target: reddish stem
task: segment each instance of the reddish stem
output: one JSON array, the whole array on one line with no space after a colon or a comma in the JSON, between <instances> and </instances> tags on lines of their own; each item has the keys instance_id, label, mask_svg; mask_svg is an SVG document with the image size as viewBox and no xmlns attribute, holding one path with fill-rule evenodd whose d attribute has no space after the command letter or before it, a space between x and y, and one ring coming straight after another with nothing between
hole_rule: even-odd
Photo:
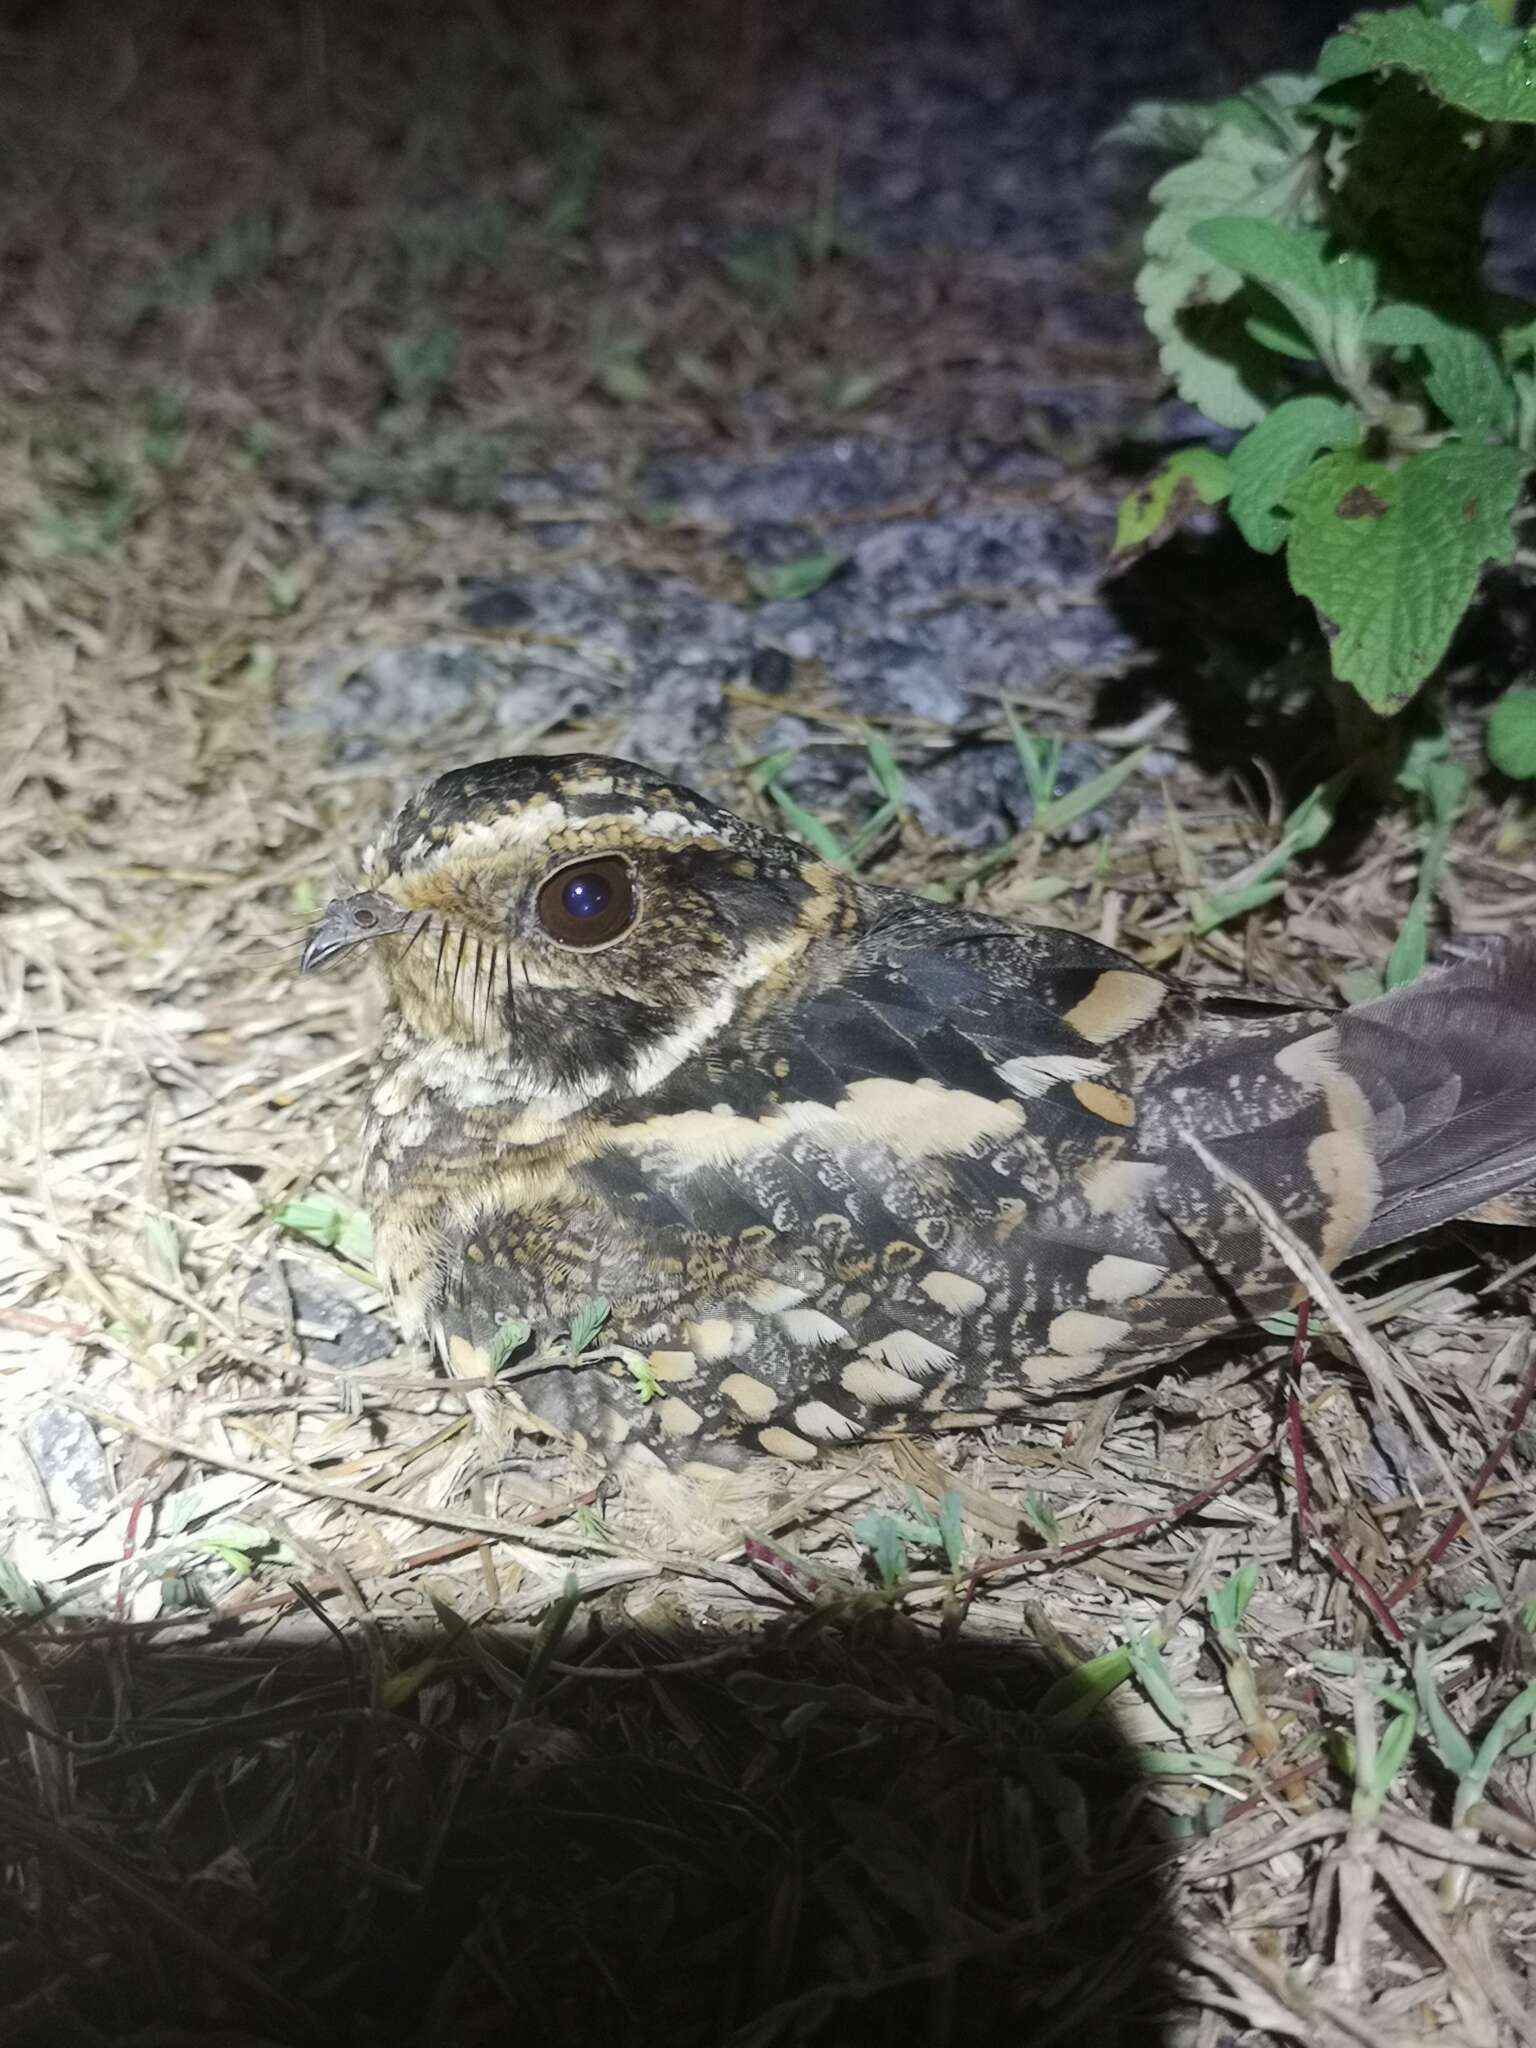
<instances>
[{"instance_id":1,"label":"reddish stem","mask_svg":"<svg viewBox=\"0 0 1536 2048\"><path fill-rule=\"evenodd\" d=\"M1170 1527L1189 1517L1251 1472L1272 1452L1268 1443L1256 1449L1196 1494L1165 1513L1151 1516L1063 1544L1047 1548L979 1559L970 1570L961 1611L968 1610L983 1577L1026 1565L1054 1565L1076 1556L1133 1538L1163 1527Z\"/></svg>"}]
</instances>

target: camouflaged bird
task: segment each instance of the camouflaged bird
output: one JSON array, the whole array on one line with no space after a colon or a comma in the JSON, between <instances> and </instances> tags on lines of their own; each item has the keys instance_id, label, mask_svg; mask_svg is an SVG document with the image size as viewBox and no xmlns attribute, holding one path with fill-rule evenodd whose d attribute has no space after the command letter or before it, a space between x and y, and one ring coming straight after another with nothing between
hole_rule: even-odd
<instances>
[{"instance_id":1,"label":"camouflaged bird","mask_svg":"<svg viewBox=\"0 0 1536 2048\"><path fill-rule=\"evenodd\" d=\"M1070 931L1024 927L869 884L643 768L578 755L493 761L441 775L366 856L366 891L331 905L305 947L306 968L366 941L384 969L391 1009L367 1126L365 1186L379 1264L408 1337L426 1339L449 1368L483 1374L506 1326L525 1321L545 1350L598 1298L610 1304L601 1364L551 1366L513 1383L532 1415L604 1453L645 1442L673 1465L734 1463L756 1452L799 1462L880 1426L919 1427L941 1413L993 1419L1038 1397L1103 1386L1294 1300L1298 1291L1235 1191L1190 1148L1189 1134L1266 1198L1326 1266L1469 1211L1536 1178L1536 943L1527 938L1346 1013L1192 991Z\"/></svg>"}]
</instances>

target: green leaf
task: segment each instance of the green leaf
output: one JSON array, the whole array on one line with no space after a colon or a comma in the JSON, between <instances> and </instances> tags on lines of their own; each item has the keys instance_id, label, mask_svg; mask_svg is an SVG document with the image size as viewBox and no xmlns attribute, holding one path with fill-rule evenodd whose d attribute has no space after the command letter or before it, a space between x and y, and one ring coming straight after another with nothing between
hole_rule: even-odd
<instances>
[{"instance_id":1,"label":"green leaf","mask_svg":"<svg viewBox=\"0 0 1536 2048\"><path fill-rule=\"evenodd\" d=\"M488 1350L489 1369L493 1377L531 1338L531 1325L525 1320L514 1318L502 1322L492 1337Z\"/></svg>"},{"instance_id":2,"label":"green leaf","mask_svg":"<svg viewBox=\"0 0 1536 2048\"><path fill-rule=\"evenodd\" d=\"M1325 455L1308 468L1286 496L1293 520L1286 553L1292 585L1313 602L1330 637L1333 672L1351 683L1373 708L1386 714L1408 700L1440 661L1488 563L1510 561L1515 548L1510 523L1522 482L1523 461L1513 449L1459 443L1411 455L1395 470L1351 450Z\"/></svg>"},{"instance_id":3,"label":"green leaf","mask_svg":"<svg viewBox=\"0 0 1536 2048\"><path fill-rule=\"evenodd\" d=\"M1417 1729L1418 1712L1416 1704L1403 1694L1389 1695L1401 1703L1401 1709L1380 1737L1368 1781L1357 1778L1353 1812L1356 1819L1374 1819L1384 1804L1392 1785L1405 1762Z\"/></svg>"},{"instance_id":4,"label":"green leaf","mask_svg":"<svg viewBox=\"0 0 1536 2048\"><path fill-rule=\"evenodd\" d=\"M962 1562L964 1550L962 1511L960 1495L955 1489L947 1489L940 1501L938 1521L943 1551L952 1571L959 1571Z\"/></svg>"},{"instance_id":5,"label":"green leaf","mask_svg":"<svg viewBox=\"0 0 1536 2048\"><path fill-rule=\"evenodd\" d=\"M1189 230L1194 245L1271 293L1311 339L1322 362L1339 383L1351 390L1364 380L1368 367L1364 341L1365 324L1376 298L1376 265L1368 255L1336 249L1321 229L1259 217L1234 215L1210 219Z\"/></svg>"},{"instance_id":6,"label":"green leaf","mask_svg":"<svg viewBox=\"0 0 1536 2048\"><path fill-rule=\"evenodd\" d=\"M1469 783L1464 767L1449 757L1449 738L1441 728L1415 738L1396 778L1397 785L1415 796L1425 831L1414 898L1387 963L1383 981L1388 989L1406 986L1422 973L1427 960L1429 920L1450 846L1453 827L1463 808Z\"/></svg>"},{"instance_id":7,"label":"green leaf","mask_svg":"<svg viewBox=\"0 0 1536 2048\"><path fill-rule=\"evenodd\" d=\"M1131 1649L1122 1645L1085 1661L1051 1684L1038 1704L1038 1714L1059 1729L1069 1729L1082 1723L1131 1676L1133 1668Z\"/></svg>"},{"instance_id":8,"label":"green leaf","mask_svg":"<svg viewBox=\"0 0 1536 2048\"><path fill-rule=\"evenodd\" d=\"M1265 553L1276 552L1283 544L1291 522L1280 508L1287 491L1320 450L1345 448L1359 443L1361 420L1353 408L1339 400L1319 394L1286 399L1246 434L1230 453L1231 515L1248 544Z\"/></svg>"},{"instance_id":9,"label":"green leaf","mask_svg":"<svg viewBox=\"0 0 1536 2048\"><path fill-rule=\"evenodd\" d=\"M1297 855L1317 847L1332 828L1341 797L1353 777L1354 767L1344 769L1308 794L1286 819L1277 845L1240 878L1212 896L1199 898L1193 905L1193 928L1201 935L1278 897L1284 890L1283 874Z\"/></svg>"},{"instance_id":10,"label":"green leaf","mask_svg":"<svg viewBox=\"0 0 1536 2048\"><path fill-rule=\"evenodd\" d=\"M1486 737L1488 755L1495 767L1508 776L1522 780L1536 778L1536 689L1522 688L1507 691L1494 708L1489 718Z\"/></svg>"},{"instance_id":11,"label":"green leaf","mask_svg":"<svg viewBox=\"0 0 1536 2048\"><path fill-rule=\"evenodd\" d=\"M1178 1693L1160 1648L1149 1635L1134 1638L1127 1646L1133 1676L1149 1701L1171 1726L1181 1731L1187 1728L1189 1721L1188 1710Z\"/></svg>"},{"instance_id":12,"label":"green leaf","mask_svg":"<svg viewBox=\"0 0 1536 2048\"><path fill-rule=\"evenodd\" d=\"M1313 170L1314 137L1297 119L1288 120L1285 136L1249 132L1243 124L1227 121L1208 137L1199 155L1167 172L1151 189L1154 216L1144 241L1145 259L1135 286L1163 366L1184 399L1220 425L1243 429L1253 426L1285 391L1274 355L1245 329L1254 307L1240 273L1195 244L1191 232L1212 218L1229 215L1260 216L1281 220L1316 218L1318 186Z\"/></svg>"},{"instance_id":13,"label":"green leaf","mask_svg":"<svg viewBox=\"0 0 1536 2048\"><path fill-rule=\"evenodd\" d=\"M569 1350L573 1359L578 1358L590 1347L608 1319L611 1306L605 1297L597 1296L584 1305L572 1318L568 1335Z\"/></svg>"},{"instance_id":14,"label":"green leaf","mask_svg":"<svg viewBox=\"0 0 1536 2048\"><path fill-rule=\"evenodd\" d=\"M1536 123L1536 36L1499 28L1482 10L1472 9L1456 26L1407 6L1358 16L1347 31L1324 44L1317 66L1325 83L1337 83L1375 69L1401 69L1421 79L1439 99L1490 122Z\"/></svg>"},{"instance_id":15,"label":"green leaf","mask_svg":"<svg viewBox=\"0 0 1536 2048\"><path fill-rule=\"evenodd\" d=\"M274 1219L279 1226L326 1248L335 1249L352 1262L364 1267L370 1266L373 1254L373 1238L369 1219L363 1211L335 1197L322 1193L315 1193L306 1198L285 1204L276 1213Z\"/></svg>"},{"instance_id":16,"label":"green leaf","mask_svg":"<svg viewBox=\"0 0 1536 2048\"><path fill-rule=\"evenodd\" d=\"M883 735L873 728L863 727L861 731L869 761L871 774L882 795L890 804L899 808L905 802L906 788L903 772Z\"/></svg>"},{"instance_id":17,"label":"green leaf","mask_svg":"<svg viewBox=\"0 0 1536 2048\"><path fill-rule=\"evenodd\" d=\"M1526 1685L1519 1694L1502 1709L1482 1739L1458 1797L1458 1810L1483 1796L1490 1776L1504 1750L1522 1724L1536 1716L1536 1682ZM1455 1818L1461 1819L1460 1809Z\"/></svg>"},{"instance_id":18,"label":"green leaf","mask_svg":"<svg viewBox=\"0 0 1536 2048\"><path fill-rule=\"evenodd\" d=\"M1316 362L1317 351L1300 325L1280 307L1272 311L1260 310L1249 314L1244 321L1244 330L1253 340L1272 352L1305 362Z\"/></svg>"},{"instance_id":19,"label":"green leaf","mask_svg":"<svg viewBox=\"0 0 1536 2048\"><path fill-rule=\"evenodd\" d=\"M1442 1761L1459 1781L1472 1769L1474 1753L1466 1735L1450 1715L1439 1694L1425 1644L1420 1643L1415 1647L1413 1670L1417 1699Z\"/></svg>"},{"instance_id":20,"label":"green leaf","mask_svg":"<svg viewBox=\"0 0 1536 2048\"><path fill-rule=\"evenodd\" d=\"M767 792L793 830L824 860L830 864L845 869L851 866L850 854L830 829L789 795L775 780L767 785Z\"/></svg>"},{"instance_id":21,"label":"green leaf","mask_svg":"<svg viewBox=\"0 0 1536 2048\"><path fill-rule=\"evenodd\" d=\"M1022 1505L1023 1518L1030 1528L1050 1547L1055 1547L1061 1540L1061 1531L1054 1507L1048 1496L1035 1491L1026 1492Z\"/></svg>"},{"instance_id":22,"label":"green leaf","mask_svg":"<svg viewBox=\"0 0 1536 2048\"><path fill-rule=\"evenodd\" d=\"M1231 488L1226 457L1208 447L1194 446L1177 452L1156 473L1125 496L1119 506L1111 559L1121 563L1132 559L1165 541L1189 518L1197 506L1221 503Z\"/></svg>"},{"instance_id":23,"label":"green leaf","mask_svg":"<svg viewBox=\"0 0 1536 2048\"><path fill-rule=\"evenodd\" d=\"M662 1397L663 1389L647 1359L639 1357L629 1357L624 1360L625 1369L634 1381L643 1405Z\"/></svg>"},{"instance_id":24,"label":"green leaf","mask_svg":"<svg viewBox=\"0 0 1536 2048\"><path fill-rule=\"evenodd\" d=\"M1419 348L1429 361L1424 389L1450 424L1469 433L1510 432L1515 424L1516 406L1514 384L1487 335L1455 323L1422 305L1398 303L1380 306L1366 322L1367 340L1382 346Z\"/></svg>"},{"instance_id":25,"label":"green leaf","mask_svg":"<svg viewBox=\"0 0 1536 2048\"><path fill-rule=\"evenodd\" d=\"M1257 1588L1260 1567L1251 1560L1219 1587L1212 1590L1206 1598L1213 1625L1219 1633L1234 1634L1240 1625Z\"/></svg>"},{"instance_id":26,"label":"green leaf","mask_svg":"<svg viewBox=\"0 0 1536 2048\"><path fill-rule=\"evenodd\" d=\"M0 1607L28 1616L37 1616L45 1611L47 1602L36 1586L7 1555L0 1554Z\"/></svg>"},{"instance_id":27,"label":"green leaf","mask_svg":"<svg viewBox=\"0 0 1536 2048\"><path fill-rule=\"evenodd\" d=\"M876 1513L864 1516L853 1524L853 1535L868 1548L882 1583L889 1590L899 1582L907 1567L907 1548L900 1524L888 1514Z\"/></svg>"},{"instance_id":28,"label":"green leaf","mask_svg":"<svg viewBox=\"0 0 1536 2048\"><path fill-rule=\"evenodd\" d=\"M1427 963L1429 904L1417 895L1412 902L1389 955L1384 974L1384 985L1387 991L1408 986L1422 974Z\"/></svg>"},{"instance_id":29,"label":"green leaf","mask_svg":"<svg viewBox=\"0 0 1536 2048\"><path fill-rule=\"evenodd\" d=\"M747 776L748 786L757 794L763 794L769 787L797 757L799 749L792 746L775 751L759 759L750 769Z\"/></svg>"},{"instance_id":30,"label":"green leaf","mask_svg":"<svg viewBox=\"0 0 1536 2048\"><path fill-rule=\"evenodd\" d=\"M754 566L747 571L747 581L754 594L762 601L796 601L809 597L826 585L849 559L845 553L822 552L772 566Z\"/></svg>"}]
</instances>

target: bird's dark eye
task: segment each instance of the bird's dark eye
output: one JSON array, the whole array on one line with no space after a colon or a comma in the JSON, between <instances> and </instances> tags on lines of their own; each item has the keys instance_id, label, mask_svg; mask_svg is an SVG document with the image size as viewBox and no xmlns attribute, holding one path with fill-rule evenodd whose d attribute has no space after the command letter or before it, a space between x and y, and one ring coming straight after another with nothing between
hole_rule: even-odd
<instances>
[{"instance_id":1,"label":"bird's dark eye","mask_svg":"<svg viewBox=\"0 0 1536 2048\"><path fill-rule=\"evenodd\" d=\"M354 907L351 914L353 923L359 929L372 929L378 922L376 913L364 907Z\"/></svg>"},{"instance_id":2,"label":"bird's dark eye","mask_svg":"<svg viewBox=\"0 0 1536 2048\"><path fill-rule=\"evenodd\" d=\"M636 894L631 874L624 860L612 857L579 862L561 869L544 881L537 896L537 915L545 932L562 946L591 949L618 937L632 922L636 909Z\"/></svg>"}]
</instances>

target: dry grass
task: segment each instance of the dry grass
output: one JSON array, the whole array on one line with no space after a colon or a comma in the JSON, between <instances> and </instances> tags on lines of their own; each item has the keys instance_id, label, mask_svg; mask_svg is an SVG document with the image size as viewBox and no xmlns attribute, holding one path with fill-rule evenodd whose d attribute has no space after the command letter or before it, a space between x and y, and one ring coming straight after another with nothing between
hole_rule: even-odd
<instances>
[{"instance_id":1,"label":"dry grass","mask_svg":"<svg viewBox=\"0 0 1536 2048\"><path fill-rule=\"evenodd\" d=\"M91 329L81 268L60 256L13 326L2 525L16 565L0 599L5 695L0 1216L0 1543L9 1616L0 1627L0 2038L14 2042L466 2042L503 2037L691 2042L1044 2040L1512 2044L1536 2039L1536 1786L1527 1720L1474 1772L1446 1721L1477 1745L1536 1673L1529 1508L1530 1238L1466 1229L1351 1286L1436 1456L1379 1399L1380 1361L1356 1335L1318 1333L1296 1389L1310 1500L1300 1509L1276 1382L1289 1349L1261 1343L1002 1431L864 1448L754 1504L753 1541L715 1519L664 1530L557 1460L537 1473L497 1468L484 1406L401 1350L346 1369L324 1344L357 1311L388 1315L363 1273L275 1220L294 1200L350 1194L374 997L365 977L294 980L297 935L401 789L479 735L341 770L274 731L274 706L311 656L424 639L450 617L461 574L533 560L526 537L472 504L396 510L359 545L323 545L303 495L346 444L379 443L378 308L341 261L306 353L281 276L233 318L227 297L125 338ZM1264 914L1196 944L1161 793L1100 844L1020 848L984 884L989 904L1069 922L1193 974L1312 993L1383 959L1412 887L1411 831L1378 823L1348 873L1306 870ZM608 452L666 425L707 434L711 404L615 406L592 381L588 323L612 277L536 275L547 327L505 386L508 407ZM1462 931L1529 921L1536 867L1516 820L1480 807L1461 830L1445 906ZM958 1493L967 1556L1014 1559L972 1581L927 1551L886 1591L852 1525L871 1510L910 1514L907 1489L930 1508ZM1182 758L1166 786L1201 874L1231 874L1269 841L1271 823ZM103 226L103 255L165 277L205 236L199 201ZM651 529L613 501L598 532L602 556L720 578L712 536ZM809 420L825 362L797 333L855 313L820 283L775 341L771 388ZM895 418L933 423L928 324L876 336ZM172 463L114 388L153 390L180 350L185 435ZM965 860L905 833L885 872L910 882L954 881ZM376 132L358 117L356 187L388 225ZM1418 1654L1433 1668L1412 1745L1392 1753ZM256 152L255 94L219 119L230 152ZM171 128L139 46L147 157ZM1458 1534L1442 1464L1479 1499L1477 1540ZM1070 736L1087 716L1082 692L1036 717ZM461 337L482 317L472 289L445 286ZM720 344L739 369L753 346L738 306ZM252 453L256 417L280 421L281 461ZM493 400L472 378L454 402L479 429ZM1249 1565L1258 1585L1240 1618L1220 1592ZM762 713L744 696L733 711L744 757ZM50 187L59 225L82 220L81 193ZM673 157L629 203L677 182ZM869 307L849 354L870 359Z\"/></svg>"}]
</instances>

